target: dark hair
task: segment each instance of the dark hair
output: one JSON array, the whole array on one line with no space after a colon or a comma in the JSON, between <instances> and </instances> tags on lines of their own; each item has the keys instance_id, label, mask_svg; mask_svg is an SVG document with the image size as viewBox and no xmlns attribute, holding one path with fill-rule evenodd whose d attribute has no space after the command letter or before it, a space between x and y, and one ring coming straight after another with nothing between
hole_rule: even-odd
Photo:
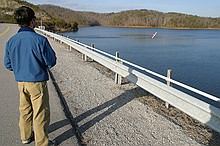
<instances>
[{"instance_id":1,"label":"dark hair","mask_svg":"<svg viewBox=\"0 0 220 146\"><path fill-rule=\"evenodd\" d=\"M14 18L18 24L22 27L26 27L30 26L30 21L31 23L32 19L36 19L35 14L35 12L30 8L26 6L22 6L20 7L16 10L15 10L14 14Z\"/></svg>"}]
</instances>

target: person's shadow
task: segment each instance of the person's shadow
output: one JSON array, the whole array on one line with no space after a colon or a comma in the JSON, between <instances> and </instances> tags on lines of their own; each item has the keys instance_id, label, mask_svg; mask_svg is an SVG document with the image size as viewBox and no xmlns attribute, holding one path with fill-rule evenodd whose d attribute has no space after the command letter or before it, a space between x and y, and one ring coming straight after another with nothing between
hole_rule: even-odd
<instances>
[{"instance_id":1,"label":"person's shadow","mask_svg":"<svg viewBox=\"0 0 220 146\"><path fill-rule=\"evenodd\" d=\"M82 133L83 133L87 130L93 126L98 122L102 120L106 117L110 115L112 113L125 105L131 101L136 98L138 98L137 90L139 90L142 88L138 87L129 90L125 90L121 95L103 103L103 104L93 108L80 115L79 115L74 118L62 93L53 76L52 72L49 71L51 78L59 96L60 97L61 103L64 108L64 110L65 114L68 119L63 120L52 124L49 127L49 133L53 132L54 131L67 125L71 124L73 128L66 131L54 139L58 145L62 143L64 141L74 136L76 136L78 140L79 145L86 145L86 140L83 138ZM107 109L107 110L100 114L96 116L96 117L85 123L79 127L77 123L84 119L85 119L91 115L102 111L103 109ZM137 78L135 75L131 74L130 73L127 77L128 78L132 78L135 83L137 82ZM131 73L132 71L130 68L129 71Z\"/></svg>"},{"instance_id":2,"label":"person's shadow","mask_svg":"<svg viewBox=\"0 0 220 146\"><path fill-rule=\"evenodd\" d=\"M140 87L136 87L136 88L129 90L126 91L117 97L114 98L104 103L85 112L80 115L75 117L74 120L76 123L75 127L72 128L66 131L58 136L54 139L58 145L65 141L66 140L74 136L78 136L76 134L76 128L80 136L79 143L81 145L86 145L82 136L82 132L83 133L90 128L103 119L108 116L112 113L125 105L131 101L136 98L138 98L137 91L138 90L140 90ZM49 126L49 133L51 133L67 125L72 125L69 119L67 119L57 122L54 123ZM103 112L92 119L83 124L84 125L78 126L77 123L79 122L94 114L101 112L104 109L108 109Z\"/></svg>"},{"instance_id":3,"label":"person's shadow","mask_svg":"<svg viewBox=\"0 0 220 146\"><path fill-rule=\"evenodd\" d=\"M57 145L61 144L61 143L70 138L74 136L76 136L75 132L76 131L72 128L68 130L58 136L53 140L55 140ZM50 124L48 131L50 133L51 133L61 128L66 126L67 125L71 125L70 120L66 119L65 119L63 120L62 120L52 124Z\"/></svg>"},{"instance_id":4,"label":"person's shadow","mask_svg":"<svg viewBox=\"0 0 220 146\"><path fill-rule=\"evenodd\" d=\"M137 87L129 90L125 90L124 93L123 93L117 97L114 98L108 101L83 113L75 118L75 119L77 123L90 116L103 110L103 109L107 109L107 110L98 115L94 118L80 126L79 129L80 133L83 133L98 122L102 120L106 117L113 113L115 111L122 107L131 101L136 98L138 98L137 91L141 87ZM132 75L132 70L130 67L128 71L129 73L129 75L125 77L130 80L131 78L135 84L136 83L138 79L133 73Z\"/></svg>"},{"instance_id":5,"label":"person's shadow","mask_svg":"<svg viewBox=\"0 0 220 146\"><path fill-rule=\"evenodd\" d=\"M50 133L57 130L58 129L70 124L72 127L72 128L60 135L53 140L55 140L57 145L61 144L64 141L74 136L76 136L78 144L80 145L84 145L83 142L83 137L79 131L78 129L79 129L76 121L72 114L64 97L54 77L52 72L49 70L48 70L51 79L57 93L60 99L61 104L63 108L63 110L67 119L54 123L50 125L49 126L48 132Z\"/></svg>"},{"instance_id":6,"label":"person's shadow","mask_svg":"<svg viewBox=\"0 0 220 146\"><path fill-rule=\"evenodd\" d=\"M79 127L80 132L83 133L90 128L103 119L111 114L115 111L122 107L134 99L138 97L137 96L135 93L138 88L138 87L131 90L126 91L117 97L114 98L108 101L83 113L75 118L77 122L79 122L94 114L101 112L104 109L108 109L98 115L92 119L88 121Z\"/></svg>"}]
</instances>

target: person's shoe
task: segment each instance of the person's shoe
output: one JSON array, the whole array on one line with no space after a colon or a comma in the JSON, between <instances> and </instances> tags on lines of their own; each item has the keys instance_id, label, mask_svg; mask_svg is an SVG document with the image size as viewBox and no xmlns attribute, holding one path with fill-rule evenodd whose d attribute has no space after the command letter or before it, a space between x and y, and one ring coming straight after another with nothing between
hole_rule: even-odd
<instances>
[{"instance_id":1,"label":"person's shoe","mask_svg":"<svg viewBox=\"0 0 220 146\"><path fill-rule=\"evenodd\" d=\"M28 140L24 140L23 139L22 144L29 144L31 140L29 139Z\"/></svg>"},{"instance_id":2,"label":"person's shoe","mask_svg":"<svg viewBox=\"0 0 220 146\"><path fill-rule=\"evenodd\" d=\"M26 140L22 140L22 144L30 144L33 140L34 142L34 135L33 132L30 138Z\"/></svg>"},{"instance_id":3,"label":"person's shoe","mask_svg":"<svg viewBox=\"0 0 220 146\"><path fill-rule=\"evenodd\" d=\"M49 142L48 146L57 146L56 143L56 141L54 140L49 140Z\"/></svg>"}]
</instances>

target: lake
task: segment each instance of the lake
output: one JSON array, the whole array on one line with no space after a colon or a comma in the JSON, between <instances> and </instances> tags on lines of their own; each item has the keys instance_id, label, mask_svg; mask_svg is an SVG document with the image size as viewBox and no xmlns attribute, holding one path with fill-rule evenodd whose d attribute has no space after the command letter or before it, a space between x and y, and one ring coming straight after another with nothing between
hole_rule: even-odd
<instances>
[{"instance_id":1,"label":"lake","mask_svg":"<svg viewBox=\"0 0 220 146\"><path fill-rule=\"evenodd\" d=\"M126 60L153 71L165 76L166 77L167 69L172 69L172 77L173 79L200 90L220 98L220 30L175 30L169 29L137 28L123 28L101 27L81 27L78 32L66 32L61 34L75 40L79 39L82 43L90 45L94 42L95 47L110 54L115 55L116 50L120 53L120 57ZM150 38L155 31L157 34L154 39Z\"/></svg>"}]
</instances>

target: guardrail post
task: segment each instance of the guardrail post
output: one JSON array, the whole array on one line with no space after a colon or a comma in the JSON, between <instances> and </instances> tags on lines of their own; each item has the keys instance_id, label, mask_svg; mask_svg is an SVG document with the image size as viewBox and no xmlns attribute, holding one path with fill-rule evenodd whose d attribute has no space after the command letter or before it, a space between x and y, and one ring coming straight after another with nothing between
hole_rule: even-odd
<instances>
[{"instance_id":1,"label":"guardrail post","mask_svg":"<svg viewBox=\"0 0 220 146\"><path fill-rule=\"evenodd\" d=\"M69 51L73 50L72 49L71 45L69 45Z\"/></svg>"},{"instance_id":2,"label":"guardrail post","mask_svg":"<svg viewBox=\"0 0 220 146\"><path fill-rule=\"evenodd\" d=\"M85 55L83 53L82 55L82 59L84 62L85 58Z\"/></svg>"},{"instance_id":3,"label":"guardrail post","mask_svg":"<svg viewBox=\"0 0 220 146\"><path fill-rule=\"evenodd\" d=\"M95 48L95 44L93 42L91 45L92 48ZM94 51L94 49L91 50Z\"/></svg>"},{"instance_id":4,"label":"guardrail post","mask_svg":"<svg viewBox=\"0 0 220 146\"><path fill-rule=\"evenodd\" d=\"M92 50L93 51L95 50L92 48L95 48L95 44L93 43L91 44ZM93 57L91 61L94 61Z\"/></svg>"},{"instance_id":5,"label":"guardrail post","mask_svg":"<svg viewBox=\"0 0 220 146\"><path fill-rule=\"evenodd\" d=\"M82 54L82 59L83 61L87 61L87 56L84 54ZM79 38L77 41L80 42Z\"/></svg>"},{"instance_id":6,"label":"guardrail post","mask_svg":"<svg viewBox=\"0 0 220 146\"><path fill-rule=\"evenodd\" d=\"M86 59L85 54L82 54L82 60L85 61L86 61ZM80 42L79 38L78 40L77 38L77 42Z\"/></svg>"},{"instance_id":7,"label":"guardrail post","mask_svg":"<svg viewBox=\"0 0 220 146\"><path fill-rule=\"evenodd\" d=\"M171 79L172 75L172 69L168 69L167 72L167 78L170 79ZM169 103L166 102L165 104L166 108L169 108ZM167 81L167 85L170 86L172 86L170 81Z\"/></svg>"},{"instance_id":8,"label":"guardrail post","mask_svg":"<svg viewBox=\"0 0 220 146\"><path fill-rule=\"evenodd\" d=\"M84 54L82 54L82 59L83 61L87 61L87 56Z\"/></svg>"},{"instance_id":9,"label":"guardrail post","mask_svg":"<svg viewBox=\"0 0 220 146\"><path fill-rule=\"evenodd\" d=\"M85 56L84 61L87 61L87 57L88 59L87 55L84 54L84 58Z\"/></svg>"},{"instance_id":10,"label":"guardrail post","mask_svg":"<svg viewBox=\"0 0 220 146\"><path fill-rule=\"evenodd\" d=\"M122 81L122 76L116 73L115 76L115 83L121 85ZM116 52L116 62L119 62L118 57L119 59L119 52Z\"/></svg>"}]
</instances>

